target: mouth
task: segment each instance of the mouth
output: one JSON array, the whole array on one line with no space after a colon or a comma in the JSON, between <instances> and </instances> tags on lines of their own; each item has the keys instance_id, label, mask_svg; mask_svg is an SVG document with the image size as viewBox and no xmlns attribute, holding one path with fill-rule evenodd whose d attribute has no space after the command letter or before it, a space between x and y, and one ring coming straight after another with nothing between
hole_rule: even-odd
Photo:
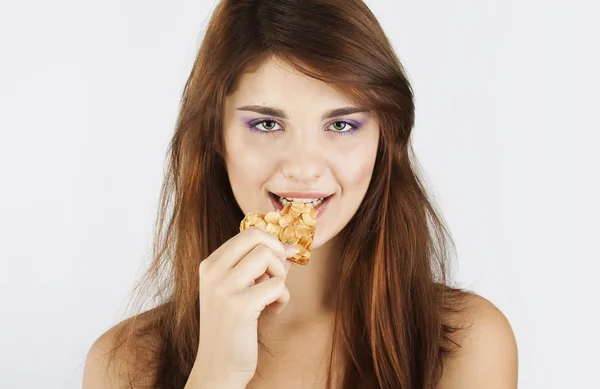
<instances>
[{"instance_id":1,"label":"mouth","mask_svg":"<svg viewBox=\"0 0 600 389\"><path fill-rule=\"evenodd\" d=\"M284 194L279 195L271 192L269 192L269 196L274 207L277 212L281 212L284 206L292 202L303 203L308 204L314 207L317 212L317 219L325 210L327 205L334 194L328 194L330 195L322 194L309 194L303 195L306 197L301 197L300 198L301 194L294 194L293 196L288 194L284 195Z\"/></svg>"}]
</instances>

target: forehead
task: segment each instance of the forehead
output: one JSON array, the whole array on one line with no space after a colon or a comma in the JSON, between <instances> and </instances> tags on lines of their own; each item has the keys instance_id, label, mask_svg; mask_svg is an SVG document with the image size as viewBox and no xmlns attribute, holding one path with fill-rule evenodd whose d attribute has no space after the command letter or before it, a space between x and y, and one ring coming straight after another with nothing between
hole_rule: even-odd
<instances>
[{"instance_id":1,"label":"forehead","mask_svg":"<svg viewBox=\"0 0 600 389\"><path fill-rule=\"evenodd\" d=\"M236 90L228 99L235 104L277 105L293 113L295 107L300 108L305 111L314 106L320 112L329 107L333 108L344 105L352 105L351 98L328 83L310 77L300 72L287 63L274 58L270 58L261 63L254 71L241 73Z\"/></svg>"}]
</instances>

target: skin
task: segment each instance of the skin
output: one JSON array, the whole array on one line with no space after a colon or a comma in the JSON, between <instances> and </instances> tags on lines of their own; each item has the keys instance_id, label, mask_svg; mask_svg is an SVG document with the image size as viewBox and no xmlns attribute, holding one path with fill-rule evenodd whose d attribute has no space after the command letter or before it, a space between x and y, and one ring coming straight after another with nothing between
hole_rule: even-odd
<instances>
[{"instance_id":1,"label":"skin","mask_svg":"<svg viewBox=\"0 0 600 389\"><path fill-rule=\"evenodd\" d=\"M337 267L336 236L354 215L366 193L373 172L379 136L379 127L375 117L366 111L322 120L322 115L327 111L344 107L357 107L340 92L325 83L305 76L275 60L269 60L253 73L245 73L242 77L237 91L226 100L224 111L224 133L227 171L234 195L244 214L257 211L267 212L275 210L268 193L285 191L334 193L323 214L318 217L310 264L306 266L294 265L287 276L286 285L293 298L279 315L270 317L270 329L287 332L292 328L298 328L304 323L322 319L333 311L332 299L336 292L333 277ZM275 107L284 111L288 117L251 125L264 132L253 132L248 127L247 121L274 118L260 113L237 109L246 106ZM361 127L350 133L354 127L342 120L359 122Z\"/></svg>"},{"instance_id":2,"label":"skin","mask_svg":"<svg viewBox=\"0 0 600 389\"><path fill-rule=\"evenodd\" d=\"M277 315L266 309L259 327L264 342L277 356L259 355L260 375L256 375L246 387L257 389L284 387L291 388L323 387L325 372L322 366L328 356L335 289L338 258L337 235L355 213L365 194L373 170L379 133L377 120L367 112L338 116L323 121L323 113L335 108L355 106L341 92L322 82L300 74L285 64L269 58L258 70L241 76L238 90L226 100L223 114L227 170L235 198L244 213L274 210L267 191L315 191L335 194L326 211L318 220L310 264L306 266L293 265L285 281L291 299ZM477 295L471 295L462 313L452 315L448 319L470 327L455 338L462 346L446 364L437 389L517 389L517 348L514 334L505 316L491 302ZM117 388L125 382L121 374L132 360L144 362L140 355L123 355L118 359L112 375L105 375L103 356L112 343L119 324L102 335L93 345L86 360L83 389ZM256 119L274 119L269 116L237 109L249 105L282 109L289 118L260 124L259 129L276 131L271 134L259 134L248 129L248 121ZM361 128L352 135L340 136L335 130L347 130L348 126L338 122L346 119L361 122ZM187 387L202 388L189 382Z\"/></svg>"}]
</instances>

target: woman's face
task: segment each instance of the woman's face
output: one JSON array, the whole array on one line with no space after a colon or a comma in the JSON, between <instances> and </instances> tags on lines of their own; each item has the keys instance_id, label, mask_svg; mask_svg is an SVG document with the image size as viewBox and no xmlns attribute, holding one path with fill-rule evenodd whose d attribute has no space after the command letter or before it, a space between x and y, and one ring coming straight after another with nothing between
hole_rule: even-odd
<instances>
[{"instance_id":1,"label":"woman's face","mask_svg":"<svg viewBox=\"0 0 600 389\"><path fill-rule=\"evenodd\" d=\"M233 193L243 213L278 211L287 200L312 201L318 212L313 249L318 248L338 234L354 215L366 193L374 167L379 136L379 128L375 117L370 112L352 112L361 109L354 105L340 92L324 82L303 75L280 61L270 59L254 72L242 75L236 92L225 101L223 130L226 152L226 166ZM341 108L351 109L345 112L332 112Z\"/></svg>"}]
</instances>

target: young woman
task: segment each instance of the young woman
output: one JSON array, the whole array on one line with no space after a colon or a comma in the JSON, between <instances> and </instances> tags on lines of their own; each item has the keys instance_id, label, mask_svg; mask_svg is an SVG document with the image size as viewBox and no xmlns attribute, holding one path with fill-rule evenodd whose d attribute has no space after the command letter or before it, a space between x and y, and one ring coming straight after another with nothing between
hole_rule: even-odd
<instances>
[{"instance_id":1,"label":"young woman","mask_svg":"<svg viewBox=\"0 0 600 389\"><path fill-rule=\"evenodd\" d=\"M514 337L505 316L484 298L449 286L445 271L452 240L418 176L409 141L414 122L413 93L404 71L377 20L361 0L225 0L217 6L184 91L181 108L171 145L169 169L164 183L153 264L139 290L146 292L154 285L162 301L153 309L133 316L102 335L90 349L84 373L84 389L109 388L262 389L266 388L509 389L517 388L517 355ZM283 201L311 202L318 210L315 239L309 264L300 266L287 260L295 252L272 236L254 227L239 233L239 224L247 212L280 210Z\"/></svg>"}]
</instances>

